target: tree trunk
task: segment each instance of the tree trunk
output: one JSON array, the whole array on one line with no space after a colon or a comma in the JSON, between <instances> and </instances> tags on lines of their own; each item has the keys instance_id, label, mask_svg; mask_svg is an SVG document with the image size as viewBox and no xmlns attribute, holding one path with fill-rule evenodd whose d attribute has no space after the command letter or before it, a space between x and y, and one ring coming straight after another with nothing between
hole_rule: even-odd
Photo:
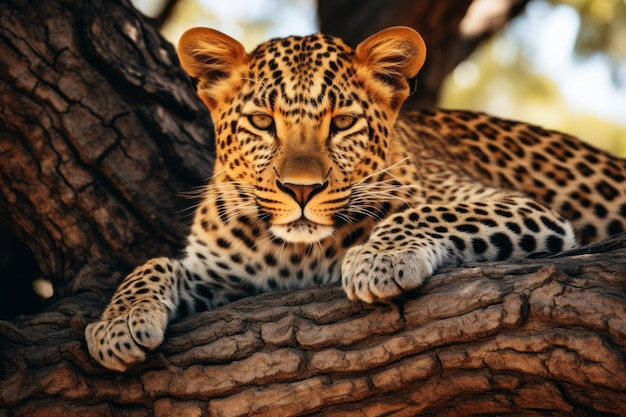
<instances>
[{"instance_id":1,"label":"tree trunk","mask_svg":"<svg viewBox=\"0 0 626 417\"><path fill-rule=\"evenodd\" d=\"M212 128L208 111L195 96L171 46L131 7L124 1L20 1L0 2L0 216L33 251L44 276L53 279L56 294L61 297L87 290L96 291L113 288L123 274L149 257L171 254L184 243L190 213L183 210L191 204L179 195L200 185L210 176L213 158Z\"/></svg>"},{"instance_id":2,"label":"tree trunk","mask_svg":"<svg viewBox=\"0 0 626 417\"><path fill-rule=\"evenodd\" d=\"M95 319L123 275L148 257L173 254L184 242L192 204L179 196L209 178L212 162L212 132L207 111L193 93L172 49L144 19L123 0L48 0L44 2L10 0L0 5L0 218L31 248L44 276L53 279L57 297L46 313L0 322L0 416L193 415L446 415L498 414L521 415L619 415L626 407L626 235L621 235L578 254L551 259L470 265L442 270L421 291L389 305L370 305L348 302L339 287L328 287L262 295L183 320L170 327L166 341L148 360L122 375L104 370L87 356L83 335L85 324Z\"/></svg>"},{"instance_id":3,"label":"tree trunk","mask_svg":"<svg viewBox=\"0 0 626 417\"><path fill-rule=\"evenodd\" d=\"M1 324L0 331L5 358L0 385L0 407L11 409L10 416L92 416L113 415L136 416L285 416L289 415L364 416L400 415L461 416L479 415L568 416L622 415L626 407L626 255L626 233L585 250L558 258L502 263L472 264L440 271L419 292L389 305L368 305L348 301L339 287L312 288L304 291L272 293L245 299L213 311L195 315L170 326L165 343L144 362L122 375L99 368L86 354L82 336L85 322L75 307L85 305L76 299L72 309Z\"/></svg>"}]
</instances>

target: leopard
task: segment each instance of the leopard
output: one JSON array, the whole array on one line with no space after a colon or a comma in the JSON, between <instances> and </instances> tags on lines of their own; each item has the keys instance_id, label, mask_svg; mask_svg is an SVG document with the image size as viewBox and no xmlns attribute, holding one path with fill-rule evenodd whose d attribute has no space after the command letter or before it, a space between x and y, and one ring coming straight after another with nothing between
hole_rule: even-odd
<instances>
[{"instance_id":1,"label":"leopard","mask_svg":"<svg viewBox=\"0 0 626 417\"><path fill-rule=\"evenodd\" d=\"M418 289L441 267L479 261L502 261L555 254L623 232L626 221L626 161L595 148L570 135L480 112L438 109L400 111L404 101L415 91L417 76L426 59L426 46L420 34L412 28L397 26L372 34L353 48L339 38L324 34L279 38L266 41L248 53L240 42L212 28L192 28L183 34L178 45L179 61L208 110L214 127L215 149L214 171L195 210L184 253L175 258L157 257L134 269L121 283L99 320L86 325L85 334L89 354L105 368L120 372L143 360L163 342L168 323L183 316L216 308L244 297L266 292L329 284L341 285L350 301L366 303L385 303Z\"/></svg>"}]
</instances>

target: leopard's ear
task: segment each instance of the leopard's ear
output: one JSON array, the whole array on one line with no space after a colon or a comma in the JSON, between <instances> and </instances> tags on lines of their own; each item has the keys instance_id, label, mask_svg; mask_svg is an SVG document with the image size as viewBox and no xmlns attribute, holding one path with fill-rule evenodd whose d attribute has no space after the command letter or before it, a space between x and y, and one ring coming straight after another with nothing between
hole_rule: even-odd
<instances>
[{"instance_id":1,"label":"leopard's ear","mask_svg":"<svg viewBox=\"0 0 626 417\"><path fill-rule=\"evenodd\" d=\"M363 41L357 46L355 53L356 61L368 69L377 80L393 88L393 93L392 107L399 106L408 97L410 90L408 80L415 77L424 64L426 56L426 46L420 34L412 28L403 26L388 28L374 34Z\"/></svg>"},{"instance_id":2,"label":"leopard's ear","mask_svg":"<svg viewBox=\"0 0 626 417\"><path fill-rule=\"evenodd\" d=\"M212 83L228 77L234 70L247 62L247 55L243 45L231 37L214 29L197 27L188 30L181 36L178 46L178 56L183 67L191 77Z\"/></svg>"},{"instance_id":3,"label":"leopard's ear","mask_svg":"<svg viewBox=\"0 0 626 417\"><path fill-rule=\"evenodd\" d=\"M248 60L248 55L243 45L224 33L212 29L199 27L190 29L183 34L178 42L178 57L184 69L194 81L200 96L211 109L217 100L219 100L219 81L227 79L236 74L236 70L246 64Z\"/></svg>"}]
</instances>

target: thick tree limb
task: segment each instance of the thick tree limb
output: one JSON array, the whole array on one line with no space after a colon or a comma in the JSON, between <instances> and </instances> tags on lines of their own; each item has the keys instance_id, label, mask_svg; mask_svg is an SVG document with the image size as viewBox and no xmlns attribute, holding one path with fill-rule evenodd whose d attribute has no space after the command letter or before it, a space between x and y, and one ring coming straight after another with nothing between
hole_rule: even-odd
<instances>
[{"instance_id":1,"label":"thick tree limb","mask_svg":"<svg viewBox=\"0 0 626 417\"><path fill-rule=\"evenodd\" d=\"M13 323L2 322L0 337L5 354L0 391L0 405L16 416L83 415L195 415L228 416L261 415L408 415L465 416L481 414L578 416L621 415L626 408L626 233L570 256L510 263L480 263L445 269L431 279L420 292L391 304L371 305L349 302L338 287L322 287L301 291L274 293L248 298L219 309L190 317L172 325L164 345L124 375L100 369L86 354L82 334L85 323L81 317L95 315L87 300L73 300L72 306L82 306L78 311L63 309Z\"/></svg>"}]
</instances>

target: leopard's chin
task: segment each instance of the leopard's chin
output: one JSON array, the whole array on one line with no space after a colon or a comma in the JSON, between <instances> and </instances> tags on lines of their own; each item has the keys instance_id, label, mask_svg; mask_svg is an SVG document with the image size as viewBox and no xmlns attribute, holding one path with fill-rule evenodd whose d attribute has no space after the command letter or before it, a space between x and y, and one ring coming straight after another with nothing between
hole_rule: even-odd
<instances>
[{"instance_id":1,"label":"leopard's chin","mask_svg":"<svg viewBox=\"0 0 626 417\"><path fill-rule=\"evenodd\" d=\"M302 219L297 221L282 225L272 225L269 230L273 235L282 240L289 243L316 243L330 236L334 233L334 227L326 225L318 224Z\"/></svg>"}]
</instances>

